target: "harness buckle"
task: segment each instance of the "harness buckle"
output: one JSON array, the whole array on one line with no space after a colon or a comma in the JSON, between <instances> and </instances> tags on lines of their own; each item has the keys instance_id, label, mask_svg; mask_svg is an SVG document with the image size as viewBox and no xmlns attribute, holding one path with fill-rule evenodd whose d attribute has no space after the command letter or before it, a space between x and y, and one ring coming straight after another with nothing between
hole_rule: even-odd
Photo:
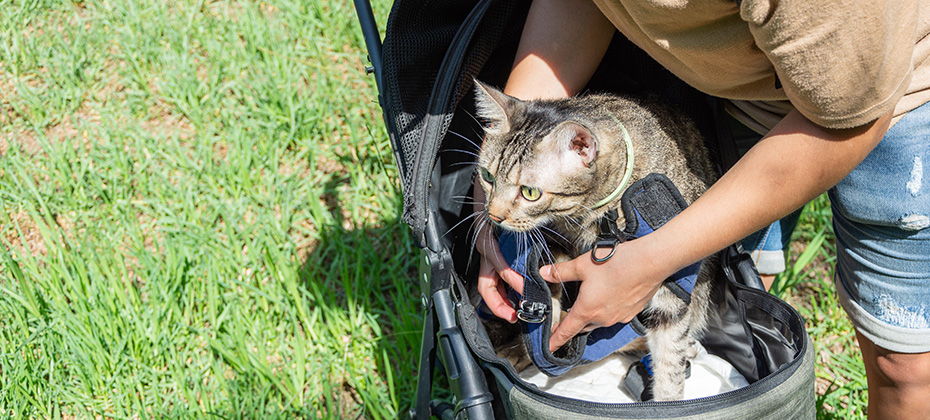
<instances>
[{"instance_id":1,"label":"harness buckle","mask_svg":"<svg viewBox=\"0 0 930 420\"><path fill-rule=\"evenodd\" d=\"M602 263L608 261L615 253L617 245L622 242L620 230L616 222L618 218L618 210L612 209L603 215L598 222L598 233L597 238L591 252L592 259L598 263ZM609 254L605 257L597 257L597 251L605 248L610 248Z\"/></svg>"},{"instance_id":2,"label":"harness buckle","mask_svg":"<svg viewBox=\"0 0 930 420\"><path fill-rule=\"evenodd\" d=\"M616 237L598 236L598 237L592 249L591 254L592 259L596 262L601 263L608 261L614 254L617 246L621 241ZM597 251L603 248L610 248L610 251L608 255L604 257L597 257Z\"/></svg>"},{"instance_id":3,"label":"harness buckle","mask_svg":"<svg viewBox=\"0 0 930 420\"><path fill-rule=\"evenodd\" d=\"M517 314L518 319L530 323L540 323L544 321L546 317L546 312L548 311L548 307L545 303L539 302L528 301L525 299L521 299L518 305Z\"/></svg>"}]
</instances>

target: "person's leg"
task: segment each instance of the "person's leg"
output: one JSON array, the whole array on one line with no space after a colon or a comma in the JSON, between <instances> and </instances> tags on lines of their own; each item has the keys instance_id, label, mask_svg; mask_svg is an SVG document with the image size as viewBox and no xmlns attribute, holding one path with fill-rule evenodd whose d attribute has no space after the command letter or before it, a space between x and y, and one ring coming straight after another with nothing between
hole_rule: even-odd
<instances>
[{"instance_id":1,"label":"person's leg","mask_svg":"<svg viewBox=\"0 0 930 420\"><path fill-rule=\"evenodd\" d=\"M889 350L876 345L864 335L856 333L865 365L869 394L868 418L873 419L930 419L930 353L902 353Z\"/></svg>"},{"instance_id":2,"label":"person's leg","mask_svg":"<svg viewBox=\"0 0 930 420\"><path fill-rule=\"evenodd\" d=\"M923 164L930 161L930 105L925 105L913 111L891 128L882 141L858 167L830 191L837 248L835 282L840 301L855 326L866 369L869 388L869 419L930 419L930 287L930 188L930 171Z\"/></svg>"},{"instance_id":3,"label":"person's leg","mask_svg":"<svg viewBox=\"0 0 930 420\"><path fill-rule=\"evenodd\" d=\"M930 318L930 228L911 233L894 227L869 225L851 221L835 208L834 213L838 257L835 281L840 300L854 324L866 371L869 391L869 419L930 419Z\"/></svg>"}]
</instances>

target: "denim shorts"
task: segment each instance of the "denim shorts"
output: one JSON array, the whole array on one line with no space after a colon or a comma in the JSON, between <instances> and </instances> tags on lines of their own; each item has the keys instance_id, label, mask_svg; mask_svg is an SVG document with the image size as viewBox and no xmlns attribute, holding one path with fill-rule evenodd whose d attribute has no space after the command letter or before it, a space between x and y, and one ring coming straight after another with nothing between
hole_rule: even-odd
<instances>
[{"instance_id":1,"label":"denim shorts","mask_svg":"<svg viewBox=\"0 0 930 420\"><path fill-rule=\"evenodd\" d=\"M840 301L858 331L879 346L896 352L913 353L930 351L930 169L930 104L925 104L907 114L890 129L882 140L858 167L829 191L837 244L835 282Z\"/></svg>"},{"instance_id":2,"label":"denim shorts","mask_svg":"<svg viewBox=\"0 0 930 420\"><path fill-rule=\"evenodd\" d=\"M793 231L799 220L802 209L798 209L794 212L749 236L741 241L741 245L751 256L759 273L765 275L774 275L780 273L786 269L786 254L785 249L790 241Z\"/></svg>"}]
</instances>

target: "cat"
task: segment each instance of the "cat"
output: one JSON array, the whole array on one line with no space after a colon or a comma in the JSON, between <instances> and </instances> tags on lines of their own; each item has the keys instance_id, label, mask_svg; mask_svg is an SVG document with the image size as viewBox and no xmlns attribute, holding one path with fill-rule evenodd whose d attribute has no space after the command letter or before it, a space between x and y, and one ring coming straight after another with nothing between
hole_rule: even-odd
<instances>
[{"instance_id":1,"label":"cat","mask_svg":"<svg viewBox=\"0 0 930 420\"><path fill-rule=\"evenodd\" d=\"M477 162L478 181L485 194L484 211L478 215L477 227L489 223L509 231L524 233L527 240L545 243L544 263L567 261L590 249L596 238L598 221L608 210L620 208L620 195L613 194L627 170L627 147L622 130L628 133L635 158L628 185L651 173L662 173L672 181L690 205L716 180L716 172L700 134L693 122L654 98L629 97L606 94L590 94L562 99L522 101L475 80L476 117L483 124L485 137ZM702 264L688 305L663 286L646 306L645 343L640 339L619 351L640 353L647 347L653 360L653 399L661 401L682 399L688 360L694 356L693 344L700 338L708 319L711 282L717 268L713 256ZM510 360L518 371L530 363L517 328L497 318L484 323L498 354ZM553 295L553 326L558 322L563 286L549 284ZM621 212L617 223L621 228L626 224ZM605 197L617 197L598 207Z\"/></svg>"}]
</instances>

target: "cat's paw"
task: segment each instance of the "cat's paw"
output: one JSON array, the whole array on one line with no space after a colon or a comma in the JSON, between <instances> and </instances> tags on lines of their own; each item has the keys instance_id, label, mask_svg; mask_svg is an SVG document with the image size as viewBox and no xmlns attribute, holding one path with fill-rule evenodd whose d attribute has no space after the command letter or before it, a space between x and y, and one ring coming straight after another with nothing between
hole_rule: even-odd
<instances>
[{"instance_id":1,"label":"cat's paw","mask_svg":"<svg viewBox=\"0 0 930 420\"><path fill-rule=\"evenodd\" d=\"M562 310L560 299L553 297L551 300L551 324L553 328L567 315L567 312Z\"/></svg>"},{"instance_id":2,"label":"cat's paw","mask_svg":"<svg viewBox=\"0 0 930 420\"><path fill-rule=\"evenodd\" d=\"M692 336L689 340L689 344L685 352L685 357L689 360L693 359L698 355L699 351L698 342Z\"/></svg>"},{"instance_id":3,"label":"cat's paw","mask_svg":"<svg viewBox=\"0 0 930 420\"><path fill-rule=\"evenodd\" d=\"M522 339L519 340L515 339L507 344L499 347L497 353L498 357L508 360L514 368L517 373L518 373L530 366L532 362L527 352Z\"/></svg>"}]
</instances>

